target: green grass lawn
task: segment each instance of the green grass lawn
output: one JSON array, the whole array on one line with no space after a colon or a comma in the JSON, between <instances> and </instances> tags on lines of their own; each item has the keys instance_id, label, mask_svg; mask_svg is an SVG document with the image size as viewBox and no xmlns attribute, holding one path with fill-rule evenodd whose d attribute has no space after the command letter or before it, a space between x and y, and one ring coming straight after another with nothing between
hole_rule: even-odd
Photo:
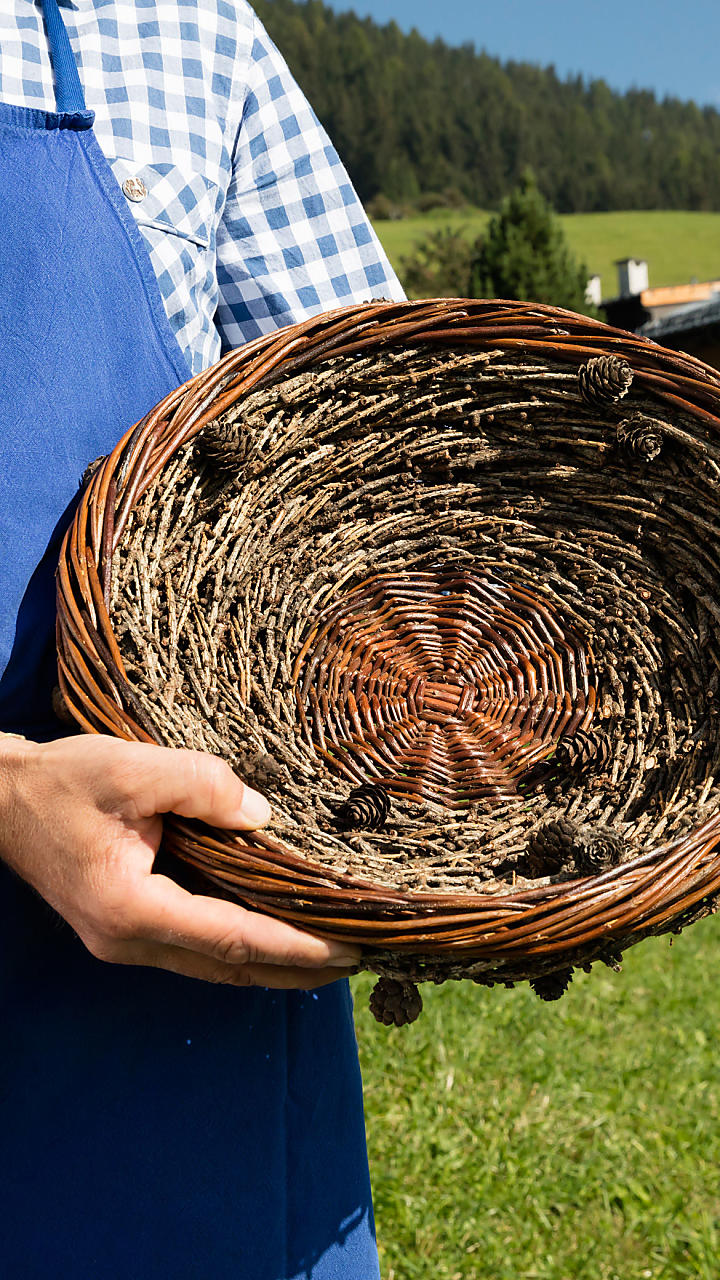
<instances>
[{"instance_id":1,"label":"green grass lawn","mask_svg":"<svg viewBox=\"0 0 720 1280\"><path fill-rule=\"evenodd\" d=\"M432 231L447 227L464 231L469 238L475 238L483 231L490 215L480 210L470 207L463 210L434 210L429 213L397 220L376 220L373 225L394 267L398 269L402 259L410 253L414 245Z\"/></svg>"},{"instance_id":2,"label":"green grass lawn","mask_svg":"<svg viewBox=\"0 0 720 1280\"><path fill-rule=\"evenodd\" d=\"M384 1280L671 1280L682 1277L717 1280L720 1272L720 994L714 969L720 958L720 917L692 927L670 947L668 938L645 942L627 954L620 976L597 965L590 975L578 975L562 1002L544 1006L527 986L487 991L467 983L424 989L425 1012L413 1027L389 1030L374 1023L366 1007L372 981L366 974L355 980L358 1029L365 1083L369 1143Z\"/></svg>"},{"instance_id":3,"label":"green grass lawn","mask_svg":"<svg viewBox=\"0 0 720 1280\"><path fill-rule=\"evenodd\" d=\"M700 280L720 278L720 213L664 211L633 211L608 213L567 215L561 219L570 246L578 258L586 263L589 274L601 275L604 296L613 296L617 291L615 260L624 257L646 258L649 264L651 286L656 286L689 282L694 277ZM490 215L478 210L470 209L463 211L434 211L429 214L397 221L377 221L375 227L394 266L398 268L402 258L411 251L412 245L432 230L444 226L462 228L473 238L482 232Z\"/></svg>"}]
</instances>

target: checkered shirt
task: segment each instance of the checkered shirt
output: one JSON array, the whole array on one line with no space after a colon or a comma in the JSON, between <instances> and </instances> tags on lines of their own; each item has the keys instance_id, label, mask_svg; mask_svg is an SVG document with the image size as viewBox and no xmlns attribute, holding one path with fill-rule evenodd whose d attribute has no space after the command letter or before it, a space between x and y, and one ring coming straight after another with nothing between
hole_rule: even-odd
<instances>
[{"instance_id":1,"label":"checkered shirt","mask_svg":"<svg viewBox=\"0 0 720 1280\"><path fill-rule=\"evenodd\" d=\"M59 0L89 107L95 112L95 134L121 188L129 178L141 179L147 194L128 204L146 241L170 323L194 373L214 363L225 350L279 327L332 308L378 296L401 299L402 291L335 151L280 55L245 0ZM0 0L0 101L28 107L55 109L53 77L39 0Z\"/></svg>"}]
</instances>

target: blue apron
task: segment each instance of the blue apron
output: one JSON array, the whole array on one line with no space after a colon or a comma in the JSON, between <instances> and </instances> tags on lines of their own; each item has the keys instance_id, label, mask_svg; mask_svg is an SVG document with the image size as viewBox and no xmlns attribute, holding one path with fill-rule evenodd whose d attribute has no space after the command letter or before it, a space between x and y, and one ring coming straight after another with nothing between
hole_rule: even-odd
<instances>
[{"instance_id":1,"label":"blue apron","mask_svg":"<svg viewBox=\"0 0 720 1280\"><path fill-rule=\"evenodd\" d=\"M360 1080L348 985L343 981L314 994L219 988L158 971L104 965L91 957L68 928L4 867L0 872L0 1272L4 1280L140 1280L280 1280L309 1275L315 1280L371 1280L378 1275L365 1147ZM55 113L0 104L0 727L45 740L63 732L52 717L54 602L53 568L86 463L113 447L121 432L189 376L189 369L170 326L144 244L94 135L57 0L43 0L57 89Z\"/></svg>"}]
</instances>

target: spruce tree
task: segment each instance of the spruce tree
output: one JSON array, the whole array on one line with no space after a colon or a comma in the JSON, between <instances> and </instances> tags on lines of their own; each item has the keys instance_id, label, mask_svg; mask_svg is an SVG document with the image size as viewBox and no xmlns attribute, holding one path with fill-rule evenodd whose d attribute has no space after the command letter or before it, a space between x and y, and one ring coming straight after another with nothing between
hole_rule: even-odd
<instances>
[{"instance_id":1,"label":"spruce tree","mask_svg":"<svg viewBox=\"0 0 720 1280\"><path fill-rule=\"evenodd\" d=\"M575 260L566 242L562 228L551 207L538 189L532 171L524 172L520 183L503 202L498 214L491 219L473 262L471 274L472 297L501 298L545 303L587 313L589 309L585 297L587 278L586 268Z\"/></svg>"},{"instance_id":2,"label":"spruce tree","mask_svg":"<svg viewBox=\"0 0 720 1280\"><path fill-rule=\"evenodd\" d=\"M441 228L430 233L414 246L412 253L400 261L399 274L408 296L417 299L435 297L471 297L471 270L481 241L471 242L461 229Z\"/></svg>"}]
</instances>

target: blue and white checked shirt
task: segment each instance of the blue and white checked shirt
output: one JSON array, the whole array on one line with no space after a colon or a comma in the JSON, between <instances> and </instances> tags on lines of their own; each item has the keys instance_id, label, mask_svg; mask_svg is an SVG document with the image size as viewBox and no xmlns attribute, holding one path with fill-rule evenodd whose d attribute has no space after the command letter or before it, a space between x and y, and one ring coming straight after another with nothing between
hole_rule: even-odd
<instances>
[{"instance_id":1,"label":"blue and white checked shirt","mask_svg":"<svg viewBox=\"0 0 720 1280\"><path fill-rule=\"evenodd\" d=\"M404 293L371 228L339 158L283 60L245 0L60 0L88 105L96 114L95 133L121 187L128 178L140 178L148 193L129 205L147 242L169 319L194 373L217 361L222 351L279 327L335 307L381 295L400 300ZM52 71L39 0L0 0L0 102L55 109Z\"/></svg>"}]
</instances>

